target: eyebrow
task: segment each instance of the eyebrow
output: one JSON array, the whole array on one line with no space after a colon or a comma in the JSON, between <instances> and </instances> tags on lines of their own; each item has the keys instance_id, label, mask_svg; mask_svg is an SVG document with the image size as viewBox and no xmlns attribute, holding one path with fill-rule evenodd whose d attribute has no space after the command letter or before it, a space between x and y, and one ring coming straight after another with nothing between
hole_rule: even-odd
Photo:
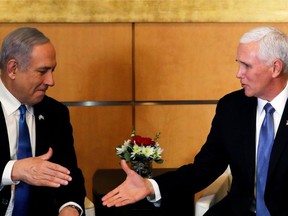
<instances>
[{"instance_id":1,"label":"eyebrow","mask_svg":"<svg viewBox=\"0 0 288 216\"><path fill-rule=\"evenodd\" d=\"M52 69L53 71L56 67L56 65L52 67L45 66L37 68L37 70L45 70L46 71Z\"/></svg>"},{"instance_id":2,"label":"eyebrow","mask_svg":"<svg viewBox=\"0 0 288 216\"><path fill-rule=\"evenodd\" d=\"M249 65L249 64L240 60L236 59L235 60L235 61L242 64Z\"/></svg>"}]
</instances>

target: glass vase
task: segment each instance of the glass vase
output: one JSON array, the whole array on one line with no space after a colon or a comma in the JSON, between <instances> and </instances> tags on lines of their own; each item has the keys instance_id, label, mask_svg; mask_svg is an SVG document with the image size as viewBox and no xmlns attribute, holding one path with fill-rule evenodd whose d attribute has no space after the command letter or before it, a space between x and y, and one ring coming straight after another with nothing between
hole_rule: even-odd
<instances>
[{"instance_id":1,"label":"glass vase","mask_svg":"<svg viewBox=\"0 0 288 216\"><path fill-rule=\"evenodd\" d=\"M131 169L133 170L140 175L145 178L151 178L152 176L152 161L131 161Z\"/></svg>"}]
</instances>

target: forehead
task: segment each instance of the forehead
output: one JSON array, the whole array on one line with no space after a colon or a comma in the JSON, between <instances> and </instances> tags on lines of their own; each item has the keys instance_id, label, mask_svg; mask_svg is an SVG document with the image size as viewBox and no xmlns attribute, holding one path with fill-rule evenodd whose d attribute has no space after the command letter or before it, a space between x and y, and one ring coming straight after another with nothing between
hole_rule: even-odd
<instances>
[{"instance_id":1,"label":"forehead","mask_svg":"<svg viewBox=\"0 0 288 216\"><path fill-rule=\"evenodd\" d=\"M240 61L246 61L244 62L258 59L258 55L259 47L258 43L254 42L250 42L252 43L240 43L237 50L237 60Z\"/></svg>"},{"instance_id":2,"label":"forehead","mask_svg":"<svg viewBox=\"0 0 288 216\"><path fill-rule=\"evenodd\" d=\"M47 64L47 66L56 65L56 53L53 45L50 42L48 43L37 45L34 46L31 53L31 64Z\"/></svg>"}]
</instances>

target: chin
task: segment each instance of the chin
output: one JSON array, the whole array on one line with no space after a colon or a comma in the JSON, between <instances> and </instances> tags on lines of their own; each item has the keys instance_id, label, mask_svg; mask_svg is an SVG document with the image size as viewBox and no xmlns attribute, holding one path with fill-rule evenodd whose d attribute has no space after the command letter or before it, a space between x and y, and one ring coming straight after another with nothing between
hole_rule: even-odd
<instances>
[{"instance_id":1,"label":"chin","mask_svg":"<svg viewBox=\"0 0 288 216\"><path fill-rule=\"evenodd\" d=\"M35 100L32 100L32 104L34 105L40 103L43 99L45 95L41 96L43 95L39 96L33 99Z\"/></svg>"},{"instance_id":2,"label":"chin","mask_svg":"<svg viewBox=\"0 0 288 216\"><path fill-rule=\"evenodd\" d=\"M244 90L246 96L249 97L251 97L255 95L251 92L245 89L244 88L245 92Z\"/></svg>"}]
</instances>

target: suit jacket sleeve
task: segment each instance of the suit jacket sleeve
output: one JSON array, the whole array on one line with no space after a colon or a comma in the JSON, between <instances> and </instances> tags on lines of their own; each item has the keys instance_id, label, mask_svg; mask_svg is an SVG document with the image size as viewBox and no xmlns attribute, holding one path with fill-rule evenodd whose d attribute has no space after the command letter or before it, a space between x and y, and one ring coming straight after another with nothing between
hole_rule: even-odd
<instances>
[{"instance_id":1,"label":"suit jacket sleeve","mask_svg":"<svg viewBox=\"0 0 288 216\"><path fill-rule=\"evenodd\" d=\"M36 157L47 152L50 146L53 150L53 155L50 161L61 165L69 169L73 180L66 186L62 186L56 189L39 187L34 187L34 191L35 199L32 201L39 204L36 198L47 193L46 200L49 204L50 198L55 203L51 203L57 211L64 203L71 201L78 203L84 211L84 199L86 195L84 184L84 178L82 172L77 163L77 159L74 147L74 142L72 124L71 126L69 111L67 107L53 99L46 96L43 101L35 106L34 110L36 125ZM41 203L43 203L42 199Z\"/></svg>"},{"instance_id":2,"label":"suit jacket sleeve","mask_svg":"<svg viewBox=\"0 0 288 216\"><path fill-rule=\"evenodd\" d=\"M194 158L194 162L180 167L177 171L164 174L155 178L159 186L162 198L161 206L173 206L173 203L177 201L175 197L181 198L178 205L186 198L192 200L195 193L203 189L213 182L216 178L222 174L229 164L233 174L236 174L237 177L233 178L233 185L242 184L234 187L249 195L253 195L255 163L255 130L257 98L247 98L242 90L227 95L220 99L217 105L215 115L212 121L211 128L206 140L200 151Z\"/></svg>"}]
</instances>

